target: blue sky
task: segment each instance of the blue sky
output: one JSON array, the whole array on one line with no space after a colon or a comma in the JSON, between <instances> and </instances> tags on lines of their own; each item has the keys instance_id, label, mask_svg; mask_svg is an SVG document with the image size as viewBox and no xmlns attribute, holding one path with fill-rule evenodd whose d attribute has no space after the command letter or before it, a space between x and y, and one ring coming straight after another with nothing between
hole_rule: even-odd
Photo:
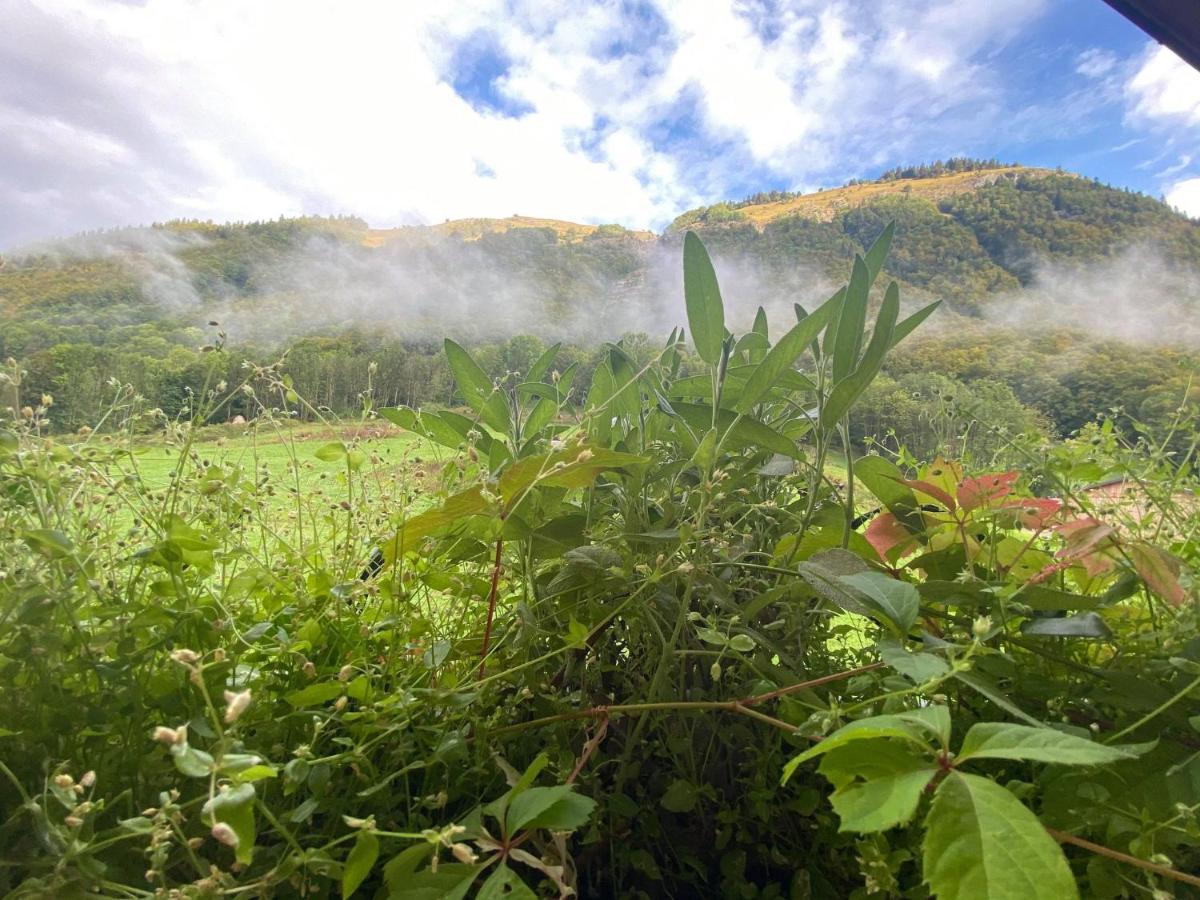
<instances>
[{"instance_id":1,"label":"blue sky","mask_svg":"<svg viewBox=\"0 0 1200 900\"><path fill-rule=\"evenodd\" d=\"M573 4L555 0L462 0L449 4L208 0L0 0L0 210L0 249L81 230L186 217L236 221L284 215L354 213L379 227L514 213L659 229L686 208L772 189L815 190L903 165L963 154L1062 168L1158 196L1200 217L1200 76L1098 0L615 0Z\"/></svg>"}]
</instances>

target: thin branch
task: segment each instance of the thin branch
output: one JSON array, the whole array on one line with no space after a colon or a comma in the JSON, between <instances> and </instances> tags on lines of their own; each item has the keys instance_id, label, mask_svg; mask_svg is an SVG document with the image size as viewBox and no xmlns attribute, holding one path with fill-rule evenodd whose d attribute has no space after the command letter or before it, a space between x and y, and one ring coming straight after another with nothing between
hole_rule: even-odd
<instances>
[{"instance_id":1,"label":"thin branch","mask_svg":"<svg viewBox=\"0 0 1200 900\"><path fill-rule=\"evenodd\" d=\"M1157 864L1107 847L1046 826L1046 831L1058 842L1073 845L1105 857L1152 872L1167 878L1200 887L1200 876L1185 873L1164 865Z\"/></svg>"},{"instance_id":2,"label":"thin branch","mask_svg":"<svg viewBox=\"0 0 1200 900\"><path fill-rule=\"evenodd\" d=\"M489 596L487 618L480 655L480 661L478 677L482 678L485 673L486 658L488 652L498 594L498 584L501 571L501 559L503 542L503 538L497 538L495 550L495 556L491 579L491 584Z\"/></svg>"}]
</instances>

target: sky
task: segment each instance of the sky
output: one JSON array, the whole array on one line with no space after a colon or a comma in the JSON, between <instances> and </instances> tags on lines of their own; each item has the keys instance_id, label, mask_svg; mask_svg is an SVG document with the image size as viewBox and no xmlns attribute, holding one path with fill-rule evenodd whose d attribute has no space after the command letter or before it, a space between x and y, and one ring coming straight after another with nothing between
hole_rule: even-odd
<instances>
[{"instance_id":1,"label":"sky","mask_svg":"<svg viewBox=\"0 0 1200 900\"><path fill-rule=\"evenodd\" d=\"M518 214L659 230L685 209L766 190L817 190L888 169L963 154L1065 169L1157 196L1200 218L1200 75L1098 0L612 0L458 0L448 3L293 0L0 0L0 250L80 231L184 218L240 222L306 214L354 214L379 227Z\"/></svg>"}]
</instances>

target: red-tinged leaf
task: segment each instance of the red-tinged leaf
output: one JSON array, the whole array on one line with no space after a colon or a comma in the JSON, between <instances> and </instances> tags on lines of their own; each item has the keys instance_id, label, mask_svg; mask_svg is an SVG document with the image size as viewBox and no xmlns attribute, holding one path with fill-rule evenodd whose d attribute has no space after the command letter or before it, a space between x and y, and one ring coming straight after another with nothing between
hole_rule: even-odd
<instances>
[{"instance_id":1,"label":"red-tinged leaf","mask_svg":"<svg viewBox=\"0 0 1200 900\"><path fill-rule=\"evenodd\" d=\"M1139 576L1158 594L1174 606L1180 606L1186 598L1186 593L1178 580L1180 569L1180 563L1178 559L1164 550L1149 544L1137 543L1130 548L1130 557Z\"/></svg>"},{"instance_id":2,"label":"red-tinged leaf","mask_svg":"<svg viewBox=\"0 0 1200 900\"><path fill-rule=\"evenodd\" d=\"M904 480L900 482L913 490L939 502L949 511L955 510L956 503L953 497L945 490L926 481L918 480Z\"/></svg>"},{"instance_id":3,"label":"red-tinged leaf","mask_svg":"<svg viewBox=\"0 0 1200 900\"><path fill-rule=\"evenodd\" d=\"M1001 504L1001 508L1015 512L1017 522L1021 527L1031 530L1040 531L1050 526L1054 517L1064 508L1060 500L1052 498L1008 498Z\"/></svg>"},{"instance_id":4,"label":"red-tinged leaf","mask_svg":"<svg viewBox=\"0 0 1200 900\"><path fill-rule=\"evenodd\" d=\"M865 532L866 539L876 551L882 559L887 560L890 552L897 548L915 541L915 536L902 525L895 515L889 512L884 512L872 519Z\"/></svg>"},{"instance_id":5,"label":"red-tinged leaf","mask_svg":"<svg viewBox=\"0 0 1200 900\"><path fill-rule=\"evenodd\" d=\"M1109 570L1112 566L1111 552L1115 545L1115 532L1112 527L1091 517L1084 516L1073 520L1056 525L1055 530L1066 539L1066 546L1057 554L1060 558L1080 563L1089 576L1095 576Z\"/></svg>"},{"instance_id":6,"label":"red-tinged leaf","mask_svg":"<svg viewBox=\"0 0 1200 900\"><path fill-rule=\"evenodd\" d=\"M964 480L957 488L957 501L964 510L972 510L979 507L994 505L994 503L1010 494L1018 476L1016 470L1004 473L986 474Z\"/></svg>"}]
</instances>

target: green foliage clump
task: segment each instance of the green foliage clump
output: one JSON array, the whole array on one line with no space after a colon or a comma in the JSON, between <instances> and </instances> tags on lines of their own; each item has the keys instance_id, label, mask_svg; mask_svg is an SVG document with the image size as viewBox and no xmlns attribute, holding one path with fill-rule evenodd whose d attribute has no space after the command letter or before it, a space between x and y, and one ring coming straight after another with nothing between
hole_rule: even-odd
<instances>
[{"instance_id":1,"label":"green foliage clump","mask_svg":"<svg viewBox=\"0 0 1200 900\"><path fill-rule=\"evenodd\" d=\"M1198 719L1196 456L1200 435L1181 418L1186 450L1174 457L1162 443L1129 450L1111 422L1075 444L1026 443L1024 470L970 471L954 460L860 455L852 423L888 358L934 309L901 318L898 284L878 285L894 230L888 225L855 260L843 287L774 336L762 311L747 334L731 334L714 265L694 232L682 243L690 356L677 329L661 347L639 338L605 345L585 391L560 347L523 339L498 351L495 372L458 342L444 342L451 408L379 407L368 390L358 422L340 428L297 390L282 361L225 381L219 352L182 420L167 425L165 467L152 476L136 398L119 389L105 414L127 431L56 440L42 433L56 401L44 396L0 429L0 888L12 896L672 897L920 897L1046 900L1188 889L1200 858ZM237 401L251 404L250 440L201 445L201 426ZM268 443L301 408L322 423L311 442ZM1113 471L1141 488L1129 503L1085 488Z\"/></svg>"}]
</instances>

